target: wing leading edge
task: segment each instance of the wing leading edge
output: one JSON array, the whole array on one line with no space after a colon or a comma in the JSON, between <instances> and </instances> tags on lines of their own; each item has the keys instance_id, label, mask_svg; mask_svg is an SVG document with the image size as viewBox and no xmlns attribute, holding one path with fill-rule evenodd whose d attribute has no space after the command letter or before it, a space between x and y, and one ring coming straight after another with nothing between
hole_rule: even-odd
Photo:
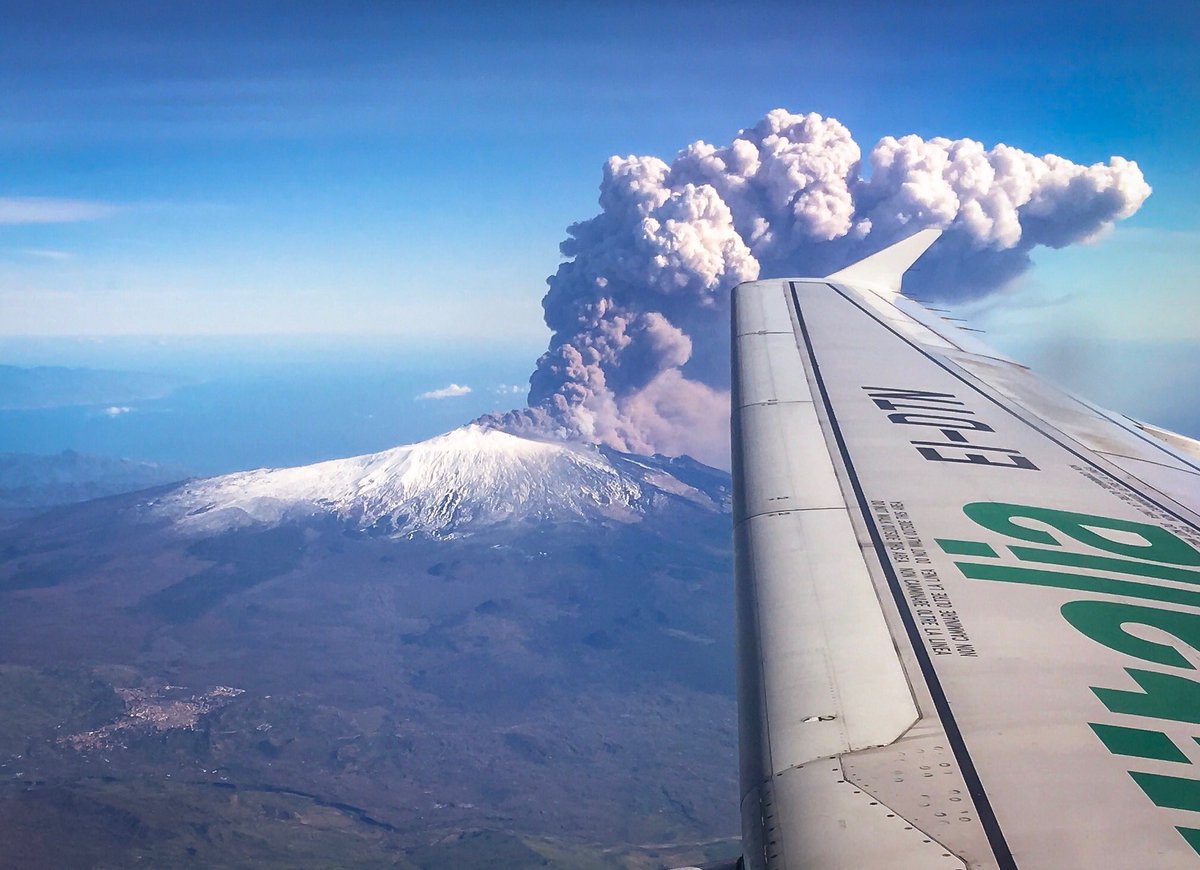
<instances>
[{"instance_id":1,"label":"wing leading edge","mask_svg":"<svg viewBox=\"0 0 1200 870\"><path fill-rule=\"evenodd\" d=\"M937 237L928 231L826 278L761 281L738 286L733 299L733 422L742 822L748 868L1180 867L1200 865L1200 774L1188 774L1200 760L1200 684L1185 676L1199 661L1200 603L1200 466L1181 444L1051 387L898 292L900 275Z\"/></svg>"}]
</instances>

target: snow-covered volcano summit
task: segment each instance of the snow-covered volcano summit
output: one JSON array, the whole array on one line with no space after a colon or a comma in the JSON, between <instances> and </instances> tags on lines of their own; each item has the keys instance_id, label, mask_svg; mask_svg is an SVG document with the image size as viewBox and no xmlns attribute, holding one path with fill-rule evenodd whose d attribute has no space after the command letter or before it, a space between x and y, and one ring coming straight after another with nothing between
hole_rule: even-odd
<instances>
[{"instance_id":1,"label":"snow-covered volcano summit","mask_svg":"<svg viewBox=\"0 0 1200 870\"><path fill-rule=\"evenodd\" d=\"M155 514L177 520L183 528L204 531L252 522L275 523L288 519L329 513L359 528L400 535L423 534L445 537L504 522L535 520L608 519L633 523L650 512L681 502L713 513L723 510L726 476L691 460L631 456L586 445L526 438L473 423L429 440L368 455L291 468L258 470L189 482L146 505Z\"/></svg>"}]
</instances>

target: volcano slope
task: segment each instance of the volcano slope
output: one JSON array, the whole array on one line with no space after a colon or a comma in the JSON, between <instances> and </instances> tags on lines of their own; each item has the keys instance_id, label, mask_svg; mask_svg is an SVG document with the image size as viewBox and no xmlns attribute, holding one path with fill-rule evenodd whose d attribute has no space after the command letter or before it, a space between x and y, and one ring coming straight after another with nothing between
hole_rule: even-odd
<instances>
[{"instance_id":1,"label":"volcano slope","mask_svg":"<svg viewBox=\"0 0 1200 870\"><path fill-rule=\"evenodd\" d=\"M3 866L155 866L650 867L735 853L736 807L729 476L685 458L633 457L470 426L416 446L296 469L249 472L65 507L0 530L0 834L6 844Z\"/></svg>"}]
</instances>

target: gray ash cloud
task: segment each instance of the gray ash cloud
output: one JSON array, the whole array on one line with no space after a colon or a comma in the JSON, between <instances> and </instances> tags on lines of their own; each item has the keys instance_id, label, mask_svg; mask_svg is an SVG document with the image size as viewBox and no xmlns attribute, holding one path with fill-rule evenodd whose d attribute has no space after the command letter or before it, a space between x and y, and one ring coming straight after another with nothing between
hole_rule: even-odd
<instances>
[{"instance_id":1,"label":"gray ash cloud","mask_svg":"<svg viewBox=\"0 0 1200 870\"><path fill-rule=\"evenodd\" d=\"M907 293L925 298L975 298L996 290L1030 266L1030 250L1039 245L1055 248L1092 239L1139 208L1151 191L1136 164L1119 156L1087 167L1054 155L1036 156L1001 143L990 148L970 139L884 137L864 156L844 124L815 114L796 115L777 109L721 147L698 141L681 150L670 163L651 156L612 157L605 163L597 215L569 227L561 262L542 304L553 335L530 380L528 408L486 418L496 426L581 438L637 453L688 454L717 465L728 464L728 291L740 281L787 275L824 275L927 226L946 231L905 284Z\"/></svg>"}]
</instances>

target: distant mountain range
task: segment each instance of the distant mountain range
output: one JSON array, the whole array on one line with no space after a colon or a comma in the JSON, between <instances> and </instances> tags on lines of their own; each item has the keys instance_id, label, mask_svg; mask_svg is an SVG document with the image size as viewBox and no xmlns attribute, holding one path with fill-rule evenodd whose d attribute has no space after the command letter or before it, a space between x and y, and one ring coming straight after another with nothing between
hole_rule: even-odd
<instances>
[{"instance_id":1,"label":"distant mountain range","mask_svg":"<svg viewBox=\"0 0 1200 870\"><path fill-rule=\"evenodd\" d=\"M164 374L50 366L28 367L0 365L0 411L42 409L75 406L122 406L128 403L165 397L185 382L180 378Z\"/></svg>"},{"instance_id":2,"label":"distant mountain range","mask_svg":"<svg viewBox=\"0 0 1200 870\"><path fill-rule=\"evenodd\" d=\"M189 475L182 468L126 459L88 455L69 450L50 455L0 453L0 511L25 510L75 503L146 488L184 479Z\"/></svg>"},{"instance_id":3,"label":"distant mountain range","mask_svg":"<svg viewBox=\"0 0 1200 870\"><path fill-rule=\"evenodd\" d=\"M644 457L468 426L424 442L353 459L191 481L59 508L0 530L0 832L16 866L176 866L552 867L625 868L681 865L736 853L737 810L729 476L686 458Z\"/></svg>"}]
</instances>

